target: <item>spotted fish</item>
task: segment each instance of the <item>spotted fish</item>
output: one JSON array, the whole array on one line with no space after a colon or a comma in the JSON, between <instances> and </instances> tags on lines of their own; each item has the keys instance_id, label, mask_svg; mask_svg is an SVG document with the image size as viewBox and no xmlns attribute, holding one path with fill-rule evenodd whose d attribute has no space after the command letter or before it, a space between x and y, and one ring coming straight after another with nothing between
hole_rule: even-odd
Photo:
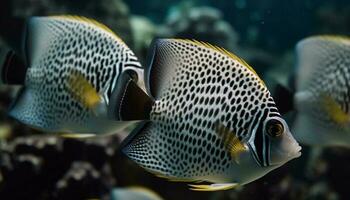
<instances>
[{"instance_id":1,"label":"spotted fish","mask_svg":"<svg viewBox=\"0 0 350 200\"><path fill-rule=\"evenodd\" d=\"M349 147L350 141L350 38L339 36L314 36L302 40L297 44L296 48L298 63L296 82L296 92L294 96L294 102L297 113L297 118L293 127L295 129L296 137L303 143L319 146L345 146Z\"/></svg>"},{"instance_id":2,"label":"spotted fish","mask_svg":"<svg viewBox=\"0 0 350 200\"><path fill-rule=\"evenodd\" d=\"M33 17L28 20L26 27L24 46L25 61L21 62L19 57L10 52L2 68L2 81L8 84L22 84L23 87L9 111L10 116L30 126L52 132L77 133L112 133L125 124L114 118L109 118L109 112L114 106L110 106L110 101L113 97L113 91L118 87L116 83L120 74L125 72L136 81L139 86L143 88L143 69L134 54L121 39L105 26L93 20L84 17L70 16L54 16L50 17Z\"/></svg>"},{"instance_id":3,"label":"spotted fish","mask_svg":"<svg viewBox=\"0 0 350 200\"><path fill-rule=\"evenodd\" d=\"M227 189L248 183L262 176L290 160L299 156L301 148L292 136L286 123L281 117L268 90L263 82L249 65L233 54L221 48L202 42L178 39L160 39L153 42L150 60L150 64L145 70L146 95L129 77L119 84L125 86L119 93L119 104L116 108L116 112L119 118L127 120L133 120L130 110L134 113L144 113L144 121L123 141L122 150L128 157L147 170L159 176L176 181L186 181L193 182L190 189L202 191L211 191ZM135 96L144 99L142 104L138 102L130 103ZM212 184L195 184L205 181Z\"/></svg>"}]
</instances>

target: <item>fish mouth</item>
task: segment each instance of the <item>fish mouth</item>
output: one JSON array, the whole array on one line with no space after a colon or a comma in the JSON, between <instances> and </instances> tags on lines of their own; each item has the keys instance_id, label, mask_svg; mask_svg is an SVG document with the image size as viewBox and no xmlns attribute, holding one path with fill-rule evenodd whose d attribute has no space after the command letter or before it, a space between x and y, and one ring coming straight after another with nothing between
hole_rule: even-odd
<instances>
[{"instance_id":1,"label":"fish mouth","mask_svg":"<svg viewBox=\"0 0 350 200\"><path fill-rule=\"evenodd\" d=\"M295 150L295 151L289 153L287 157L289 158L289 160L300 157L301 156L301 152L302 148L300 145L298 145Z\"/></svg>"},{"instance_id":2,"label":"fish mouth","mask_svg":"<svg viewBox=\"0 0 350 200\"><path fill-rule=\"evenodd\" d=\"M301 156L301 151L302 147L297 144L296 145L296 146L291 149L290 150L286 152L287 151L277 151L276 154L273 155L278 156L274 159L270 160L270 166L280 166L288 162L293 159L297 158Z\"/></svg>"}]
</instances>

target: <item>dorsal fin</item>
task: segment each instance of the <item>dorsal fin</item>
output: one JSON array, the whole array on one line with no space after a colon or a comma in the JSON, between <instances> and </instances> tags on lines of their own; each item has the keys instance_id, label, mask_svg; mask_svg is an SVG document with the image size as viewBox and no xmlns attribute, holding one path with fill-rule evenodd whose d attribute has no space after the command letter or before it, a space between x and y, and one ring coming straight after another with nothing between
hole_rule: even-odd
<instances>
[{"instance_id":1,"label":"dorsal fin","mask_svg":"<svg viewBox=\"0 0 350 200\"><path fill-rule=\"evenodd\" d=\"M205 53L209 51L213 55L217 53L227 57L239 63L259 78L260 82L264 85L263 81L259 77L252 67L249 66L244 60L222 48L204 42L200 42L195 40L179 39L158 39L153 41L151 45L151 49L150 53L148 57L150 61L146 67L145 74L145 82L148 93L152 95L152 97L157 98L161 95L164 88L168 87L169 81L174 78L177 70L185 70L186 63L184 63L182 58L187 57L194 59L200 55L201 53ZM195 48L183 50L181 46L187 45L188 47L189 44ZM209 58L210 62L214 62L213 58Z\"/></svg>"},{"instance_id":2,"label":"dorsal fin","mask_svg":"<svg viewBox=\"0 0 350 200\"><path fill-rule=\"evenodd\" d=\"M79 21L81 22L90 24L98 28L100 28L111 34L115 39L124 44L125 44L123 40L118 36L109 28L105 25L93 19L88 18L83 16L67 15L59 15L55 16L51 16L50 18L57 19L70 20Z\"/></svg>"},{"instance_id":3,"label":"dorsal fin","mask_svg":"<svg viewBox=\"0 0 350 200\"><path fill-rule=\"evenodd\" d=\"M231 52L228 51L224 48L213 45L209 43L195 40L183 39L176 39L177 41L181 41L189 43L192 43L196 45L205 47L211 49L215 51L217 51L233 59L238 61L240 63L247 68L256 75L258 76L258 75L254 69L245 61L243 59L236 55Z\"/></svg>"},{"instance_id":4,"label":"dorsal fin","mask_svg":"<svg viewBox=\"0 0 350 200\"><path fill-rule=\"evenodd\" d=\"M137 85L137 80L135 80L131 73L131 70L127 70L122 73L119 77L116 85L111 97L110 104L108 110L108 116L113 119L120 120L148 120L152 106L153 102L149 96Z\"/></svg>"}]
</instances>

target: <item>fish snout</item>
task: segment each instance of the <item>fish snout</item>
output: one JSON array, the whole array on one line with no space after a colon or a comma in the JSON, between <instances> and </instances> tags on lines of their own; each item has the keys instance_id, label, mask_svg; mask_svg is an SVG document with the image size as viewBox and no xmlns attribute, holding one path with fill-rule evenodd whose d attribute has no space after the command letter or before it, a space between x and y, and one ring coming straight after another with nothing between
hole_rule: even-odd
<instances>
[{"instance_id":1,"label":"fish snout","mask_svg":"<svg viewBox=\"0 0 350 200\"><path fill-rule=\"evenodd\" d=\"M298 143L292 136L290 133L289 133L282 137L279 141L276 141L272 142L271 146L270 159L270 164L273 165L280 165L287 162L292 159L297 158L301 156L301 147Z\"/></svg>"}]
</instances>

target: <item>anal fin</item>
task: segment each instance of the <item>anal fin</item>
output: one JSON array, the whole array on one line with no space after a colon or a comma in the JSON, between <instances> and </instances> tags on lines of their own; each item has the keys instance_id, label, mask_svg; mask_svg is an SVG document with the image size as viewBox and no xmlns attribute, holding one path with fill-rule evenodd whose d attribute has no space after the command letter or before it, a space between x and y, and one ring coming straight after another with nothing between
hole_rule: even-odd
<instances>
[{"instance_id":1,"label":"anal fin","mask_svg":"<svg viewBox=\"0 0 350 200\"><path fill-rule=\"evenodd\" d=\"M92 134L88 133L84 133L86 134L80 133L64 133L60 134L60 136L66 139L80 139L91 138L96 136L96 134L90 133Z\"/></svg>"},{"instance_id":2,"label":"anal fin","mask_svg":"<svg viewBox=\"0 0 350 200\"><path fill-rule=\"evenodd\" d=\"M226 190L234 188L238 186L238 184L236 183L214 183L216 184L202 185L195 185L189 184L190 188L190 190L197 191L215 191Z\"/></svg>"}]
</instances>

